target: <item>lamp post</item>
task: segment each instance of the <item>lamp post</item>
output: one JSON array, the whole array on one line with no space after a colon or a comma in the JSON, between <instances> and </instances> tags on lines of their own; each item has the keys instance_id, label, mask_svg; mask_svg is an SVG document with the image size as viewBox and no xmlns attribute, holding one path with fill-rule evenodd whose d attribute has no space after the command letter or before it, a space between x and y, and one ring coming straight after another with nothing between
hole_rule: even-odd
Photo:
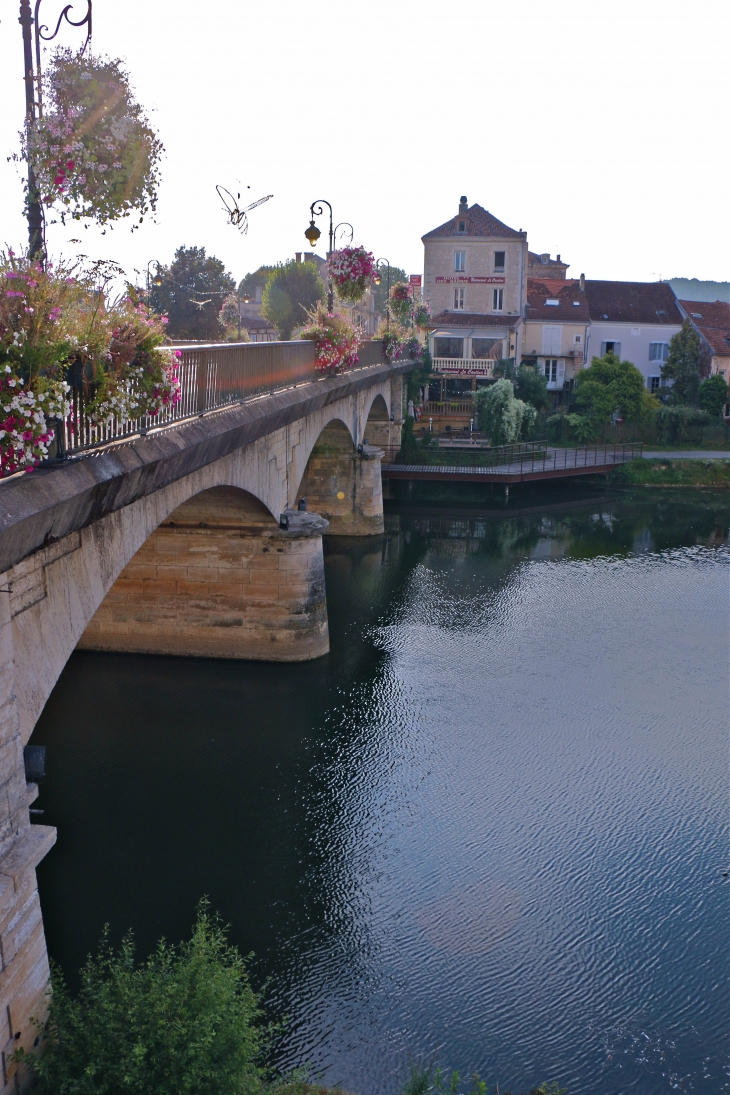
<instances>
[{"instance_id":1,"label":"lamp post","mask_svg":"<svg viewBox=\"0 0 730 1095\"><path fill-rule=\"evenodd\" d=\"M333 223L333 214L331 204L322 198L313 202L310 207L310 224L304 233L313 249L322 234L314 222L314 217L324 214L322 206L326 205L329 210L329 253L333 252L333 240L334 236ZM328 314L333 312L334 295L331 274L328 274L328 285L327 302Z\"/></svg>"},{"instance_id":2,"label":"lamp post","mask_svg":"<svg viewBox=\"0 0 730 1095\"><path fill-rule=\"evenodd\" d=\"M381 264L386 264L387 272L386 307L386 328L389 332L389 322L390 318L389 309L389 299L391 276L391 266L389 260L385 258L380 258L375 262L376 270L376 274L374 280L376 285L381 284L382 278L380 271Z\"/></svg>"},{"instance_id":3,"label":"lamp post","mask_svg":"<svg viewBox=\"0 0 730 1095\"><path fill-rule=\"evenodd\" d=\"M149 299L149 297L151 286L158 288L162 285L163 279L161 271L162 267L161 263L157 260L149 260L146 267L146 290ZM150 274L150 266L154 263L156 268L154 276Z\"/></svg>"},{"instance_id":4,"label":"lamp post","mask_svg":"<svg viewBox=\"0 0 730 1095\"><path fill-rule=\"evenodd\" d=\"M35 123L37 106L38 118L42 117L41 56L41 41L52 41L58 34L63 20L75 27L88 26L86 41L80 53L83 53L90 40L92 31L92 0L87 0L87 13L80 21L71 20L69 13L73 5L68 3L59 16L56 28L52 34L44 34L48 27L40 24L39 13L42 0L35 0L34 12L31 14L31 0L20 0L20 11L19 20L22 30L24 58L24 72L26 111L26 133ZM38 258L42 264L45 259L44 219L34 172L29 162L27 181L27 211L29 246L29 258ZM35 68L33 57L33 44L35 48ZM34 30L31 37L32 26Z\"/></svg>"}]
</instances>

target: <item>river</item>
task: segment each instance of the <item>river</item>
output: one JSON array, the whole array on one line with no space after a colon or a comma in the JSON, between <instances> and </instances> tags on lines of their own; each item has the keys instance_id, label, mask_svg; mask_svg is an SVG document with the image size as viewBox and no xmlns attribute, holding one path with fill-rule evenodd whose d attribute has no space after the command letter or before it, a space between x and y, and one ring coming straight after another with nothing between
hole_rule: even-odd
<instances>
[{"instance_id":1,"label":"river","mask_svg":"<svg viewBox=\"0 0 730 1095\"><path fill-rule=\"evenodd\" d=\"M247 953L256 985L266 980L269 1014L288 1018L275 1053L282 1069L302 1065L360 1095L393 1095L411 1060L436 1062L515 1093L554 1079L572 1095L727 1091L730 1008L727 713L728 595L727 500L719 494L679 491L600 494L545 488L513 497L510 508L391 508L383 540L328 542L326 567L332 653L312 664L282 665L74 653L41 718L32 741L47 745L47 776L38 805L60 838L38 871L49 951L73 975L109 921L114 940L131 926L142 953L163 933L174 940L187 934L203 893L232 926L232 939Z\"/></svg>"}]
</instances>

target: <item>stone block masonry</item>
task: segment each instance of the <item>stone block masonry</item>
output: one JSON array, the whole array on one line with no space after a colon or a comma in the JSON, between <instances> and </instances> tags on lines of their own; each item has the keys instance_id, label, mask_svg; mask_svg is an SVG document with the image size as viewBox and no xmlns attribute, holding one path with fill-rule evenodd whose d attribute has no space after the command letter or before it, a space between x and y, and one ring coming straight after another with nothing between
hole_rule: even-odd
<instances>
[{"instance_id":1,"label":"stone block masonry","mask_svg":"<svg viewBox=\"0 0 730 1095\"><path fill-rule=\"evenodd\" d=\"M208 490L182 505L152 534L120 575L90 622L79 643L81 649L174 655L298 662L318 657L329 651L322 539L328 523L316 514L288 512L289 529L280 529L264 506L251 495L235 488L221 487Z\"/></svg>"}]
</instances>

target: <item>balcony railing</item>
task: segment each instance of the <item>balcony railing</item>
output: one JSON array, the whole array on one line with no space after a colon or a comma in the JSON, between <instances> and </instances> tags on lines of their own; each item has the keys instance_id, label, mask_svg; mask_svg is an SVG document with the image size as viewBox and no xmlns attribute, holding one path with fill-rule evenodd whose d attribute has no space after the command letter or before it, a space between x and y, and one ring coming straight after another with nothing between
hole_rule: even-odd
<instances>
[{"instance_id":1,"label":"balcony railing","mask_svg":"<svg viewBox=\"0 0 730 1095\"><path fill-rule=\"evenodd\" d=\"M462 416L466 415L470 416L474 416L474 406L471 397L466 398L452 399L447 399L443 401L427 401L423 404L422 417L422 421L424 416L447 416L458 415Z\"/></svg>"},{"instance_id":2,"label":"balcony railing","mask_svg":"<svg viewBox=\"0 0 730 1095\"><path fill-rule=\"evenodd\" d=\"M151 428L168 425L271 392L322 379L324 374L315 368L315 348L312 341L303 340L291 342L208 344L183 345L173 348L181 351L178 373L181 397L178 403L166 407L155 417L146 416L109 426L92 424L85 409L93 397L93 386L84 384L77 365L68 371L67 379L71 386L72 413L61 426L58 455L71 455L145 432ZM367 341L358 350L359 361L356 369L383 364L383 341Z\"/></svg>"}]
</instances>

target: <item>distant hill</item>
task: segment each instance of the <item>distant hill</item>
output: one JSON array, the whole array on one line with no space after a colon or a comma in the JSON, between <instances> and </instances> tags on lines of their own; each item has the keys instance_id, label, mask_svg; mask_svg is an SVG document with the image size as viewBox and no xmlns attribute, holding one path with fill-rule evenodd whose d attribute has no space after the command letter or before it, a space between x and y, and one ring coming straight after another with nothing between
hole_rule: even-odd
<instances>
[{"instance_id":1,"label":"distant hill","mask_svg":"<svg viewBox=\"0 0 730 1095\"><path fill-rule=\"evenodd\" d=\"M667 279L679 299L712 302L717 300L730 301L730 282L706 281L701 281L695 278L691 279L682 278Z\"/></svg>"}]
</instances>

